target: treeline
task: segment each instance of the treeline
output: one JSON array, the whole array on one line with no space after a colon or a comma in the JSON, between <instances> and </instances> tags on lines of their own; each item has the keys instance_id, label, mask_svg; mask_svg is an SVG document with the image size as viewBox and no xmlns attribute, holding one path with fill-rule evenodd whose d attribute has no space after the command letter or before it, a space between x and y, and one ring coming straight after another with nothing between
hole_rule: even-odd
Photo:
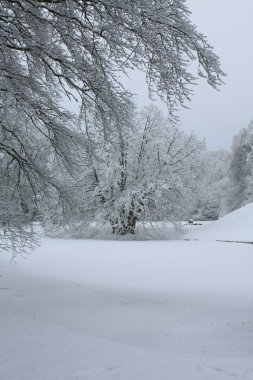
<instances>
[{"instance_id":1,"label":"treeline","mask_svg":"<svg viewBox=\"0 0 253 380\"><path fill-rule=\"evenodd\" d=\"M32 231L33 221L39 221L49 234L69 230L74 237L93 223L99 232L107 226L111 228L112 233L119 235L135 234L137 222L149 223L154 226L159 222L175 222L191 218L195 220L214 220L248 203L253 201L253 123L239 132L234 138L231 152L223 151L212 152L205 149L205 144L192 135L187 135L168 119L154 106L149 106L138 112L131 101L119 118L109 113L89 116L74 130L62 130L59 135L55 131L53 147L46 129L27 131L25 119L20 118L18 126L12 118L11 106L5 116L11 128L3 130L1 137L7 147L12 145L12 155L2 153L0 162L1 242L1 247L18 251L31 247L35 241ZM23 131L24 140L14 139L17 128ZM26 159L22 158L23 151Z\"/></svg>"},{"instance_id":2,"label":"treeline","mask_svg":"<svg viewBox=\"0 0 253 380\"><path fill-rule=\"evenodd\" d=\"M196 191L196 199L189 217L200 220L214 220L243 206L253 201L253 123L251 122L247 128L243 128L234 137L231 152L221 151L212 152L208 151L202 155L201 166L200 186Z\"/></svg>"}]
</instances>

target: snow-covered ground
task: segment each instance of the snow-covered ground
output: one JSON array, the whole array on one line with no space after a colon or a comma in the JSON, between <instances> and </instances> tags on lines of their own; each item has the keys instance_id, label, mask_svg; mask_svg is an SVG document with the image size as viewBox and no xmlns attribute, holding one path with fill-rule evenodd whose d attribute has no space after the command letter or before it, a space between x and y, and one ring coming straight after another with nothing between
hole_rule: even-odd
<instances>
[{"instance_id":1,"label":"snow-covered ground","mask_svg":"<svg viewBox=\"0 0 253 380\"><path fill-rule=\"evenodd\" d=\"M0 254L0 380L182 380L200 380L253 379L253 245L218 242L214 240L253 241L253 203L217 221L204 226L191 227L189 233L181 236L192 240L148 241L125 241L52 239L43 237L41 246L26 259L18 258L17 264L10 264L8 254Z\"/></svg>"},{"instance_id":2,"label":"snow-covered ground","mask_svg":"<svg viewBox=\"0 0 253 380\"><path fill-rule=\"evenodd\" d=\"M214 223L205 224L197 229L193 227L191 230L191 233L187 234L188 238L213 241L214 240L225 240L236 241L253 242L253 202L225 216Z\"/></svg>"}]
</instances>

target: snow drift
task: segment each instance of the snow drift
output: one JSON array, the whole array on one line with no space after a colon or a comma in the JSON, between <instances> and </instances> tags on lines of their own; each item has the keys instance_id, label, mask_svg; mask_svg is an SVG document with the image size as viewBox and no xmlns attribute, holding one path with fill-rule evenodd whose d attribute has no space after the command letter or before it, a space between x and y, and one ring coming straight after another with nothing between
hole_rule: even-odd
<instances>
[{"instance_id":1,"label":"snow drift","mask_svg":"<svg viewBox=\"0 0 253 380\"><path fill-rule=\"evenodd\" d=\"M242 241L253 242L253 203L251 203L239 209L238 209L214 222L209 223L194 230L192 229L185 237L190 239L207 240L221 240L238 241Z\"/></svg>"}]
</instances>

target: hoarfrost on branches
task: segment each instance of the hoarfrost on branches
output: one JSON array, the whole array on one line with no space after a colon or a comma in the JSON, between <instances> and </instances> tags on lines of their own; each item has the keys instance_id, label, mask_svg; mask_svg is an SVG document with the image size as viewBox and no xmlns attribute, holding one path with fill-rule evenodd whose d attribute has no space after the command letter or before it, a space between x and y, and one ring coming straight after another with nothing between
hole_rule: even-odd
<instances>
[{"instance_id":1,"label":"hoarfrost on branches","mask_svg":"<svg viewBox=\"0 0 253 380\"><path fill-rule=\"evenodd\" d=\"M195 184L194 162L204 146L193 135L189 136L170 124L156 107L151 106L144 109L138 116L130 108L129 117L125 123L118 119L111 120L110 125L114 127L108 137L103 138L101 120L96 120L88 125L85 140L87 163L87 169L83 179L87 208L85 212L86 217L99 223L110 223L113 233L120 235L134 234L137 222L172 221L178 220L187 212L186 199L190 200Z\"/></svg>"},{"instance_id":2,"label":"hoarfrost on branches","mask_svg":"<svg viewBox=\"0 0 253 380\"><path fill-rule=\"evenodd\" d=\"M119 77L120 73L128 73L129 69L137 68L145 71L151 95L157 93L167 102L171 117L175 118L177 105L185 105L185 101L191 97L191 84L195 83L195 78L190 69L191 62L197 60L199 67L198 75L206 77L208 83L216 89L221 83L222 71L217 57L203 35L199 33L189 19L189 12L184 0L160 0L153 2L146 0L127 1L109 0L94 1L84 0L0 0L0 151L3 155L0 164L4 186L11 184L12 196L9 200L4 190L1 194L1 203L13 202L12 208L18 204L24 219L28 224L31 220L32 209L37 209L40 204L52 195L45 196L45 191L58 194L59 205L63 205L65 212L75 204L62 184L49 170L48 155L52 158L52 149L58 157L59 171L65 164L68 174L76 170L71 167L77 165L78 160L74 156L79 147L76 137L80 119L63 108L64 98L78 102L80 118L113 113L115 118L126 118L130 94L122 87ZM15 227L17 219L5 217L6 211L2 210L1 220L8 220L9 229ZM111 127L103 123L104 133L111 133ZM30 198L27 213L24 200ZM21 221L17 230L21 231Z\"/></svg>"}]
</instances>

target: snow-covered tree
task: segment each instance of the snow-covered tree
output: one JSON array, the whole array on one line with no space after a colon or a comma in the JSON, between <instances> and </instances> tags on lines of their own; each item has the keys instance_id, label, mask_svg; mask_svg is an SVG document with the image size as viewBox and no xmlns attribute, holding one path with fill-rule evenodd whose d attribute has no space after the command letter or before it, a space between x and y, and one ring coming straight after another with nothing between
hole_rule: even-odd
<instances>
[{"instance_id":1,"label":"snow-covered tree","mask_svg":"<svg viewBox=\"0 0 253 380\"><path fill-rule=\"evenodd\" d=\"M205 76L212 86L217 87L221 82L220 77L222 73L217 57L203 35L199 33L189 19L189 12L184 0L158 0L154 1L144 0L127 1L121 0L101 0L97 1L71 0L2 0L0 4L1 18L1 91L10 98L16 99L29 115L40 119L50 127L50 122L56 127L60 121L56 117L61 115L58 100L62 93L70 97L78 94L82 101L82 107L86 110L95 103L100 107L110 108L117 112L117 105L125 94L118 79L117 72L125 72L129 69L138 68L146 71L151 91L157 92L166 99L172 110L176 102L182 103L192 94L189 85L196 79L189 69L190 62L196 59L199 64L199 76Z\"/></svg>"},{"instance_id":2,"label":"snow-covered tree","mask_svg":"<svg viewBox=\"0 0 253 380\"><path fill-rule=\"evenodd\" d=\"M28 116L22 112L10 103L8 107L1 109L1 116L0 143L1 148L0 157L0 176L1 180L0 203L0 236L2 243L1 248L10 249L17 251L27 247L32 247L35 240L31 227L31 223L38 215L39 206L44 207L48 197L52 192L57 193L57 198L65 201L69 198L66 194L63 177L66 178L66 173L74 168L74 162L77 166L77 154L78 142L75 134L66 128L62 129L60 133L54 135L53 144L50 140L51 136L48 129L41 124L35 124L33 129L29 124L30 120ZM57 166L57 172L64 171L60 182L53 169Z\"/></svg>"},{"instance_id":3,"label":"snow-covered tree","mask_svg":"<svg viewBox=\"0 0 253 380\"><path fill-rule=\"evenodd\" d=\"M0 163L0 232L0 250L8 250L12 251L14 256L18 252L32 248L36 243L36 239L33 233L30 223L35 212L35 205L32 192L26 181L22 176L17 165L9 163L1 154ZM11 166L7 169L7 165ZM17 182L13 180L17 178Z\"/></svg>"},{"instance_id":4,"label":"snow-covered tree","mask_svg":"<svg viewBox=\"0 0 253 380\"><path fill-rule=\"evenodd\" d=\"M151 96L155 92L167 102L171 116L175 118L175 109L179 104L184 105L191 95L191 87L197 76L204 76L209 84L216 88L221 82L222 73L218 58L213 52L206 39L190 21L190 15L184 0L159 0L155 1L143 0L130 1L116 0L100 0L96 1L82 0L0 0L0 150L7 161L15 162L17 168L16 172L25 176L33 191L37 192L37 183L42 182L51 186L65 199L66 194L43 167L43 160L34 160L36 150L42 140L48 143L68 166L71 155L77 122L76 117L62 107L67 99L78 102L81 117L89 113L113 113L115 118L127 115L128 94L121 85L119 75L136 68L146 71ZM198 64L198 73L194 76L190 68L194 59ZM10 164L4 169L9 170ZM15 176L14 181L20 177Z\"/></svg>"},{"instance_id":5,"label":"snow-covered tree","mask_svg":"<svg viewBox=\"0 0 253 380\"><path fill-rule=\"evenodd\" d=\"M223 213L228 213L245 205L250 202L253 202L253 122L251 122L248 128L243 128L234 138L232 146L231 158L231 162L229 170L228 189L223 206Z\"/></svg>"},{"instance_id":6,"label":"snow-covered tree","mask_svg":"<svg viewBox=\"0 0 253 380\"><path fill-rule=\"evenodd\" d=\"M132 111L124 124L121 120L115 119L112 133L108 136L102 135L102 128L96 123L91 125L87 130L87 139L86 152L89 162L85 183L89 185L85 187L88 203L86 215L90 214L90 219L99 222L109 222L114 233L121 235L128 233L134 233L137 221L178 221L186 212L186 205L194 188L194 162L202 148L202 144L192 135L188 136L164 119L160 111L154 105L144 109L140 115L136 115Z\"/></svg>"},{"instance_id":7,"label":"snow-covered tree","mask_svg":"<svg viewBox=\"0 0 253 380\"><path fill-rule=\"evenodd\" d=\"M223 203L226 196L228 184L228 174L230 163L230 153L223 150L217 151L205 151L200 155L199 160L195 162L195 168L197 179L197 185L194 191L193 201L189 216L190 217L196 220L214 220L218 218L222 212Z\"/></svg>"}]
</instances>

